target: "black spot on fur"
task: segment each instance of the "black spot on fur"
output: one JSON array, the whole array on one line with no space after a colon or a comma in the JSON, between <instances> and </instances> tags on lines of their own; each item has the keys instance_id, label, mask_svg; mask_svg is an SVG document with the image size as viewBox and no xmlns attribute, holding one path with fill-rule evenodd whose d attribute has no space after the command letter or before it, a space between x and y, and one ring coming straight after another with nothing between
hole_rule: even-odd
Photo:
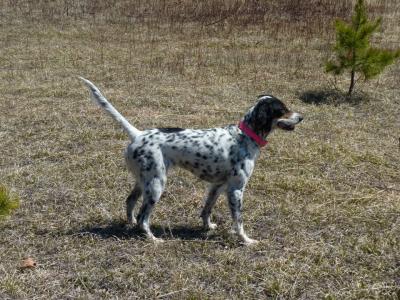
<instances>
[{"instance_id":1,"label":"black spot on fur","mask_svg":"<svg viewBox=\"0 0 400 300\"><path fill-rule=\"evenodd\" d=\"M174 133L179 132L184 130L186 129L178 128L170 127L172 128L158 128L159 131L163 133Z\"/></svg>"},{"instance_id":2,"label":"black spot on fur","mask_svg":"<svg viewBox=\"0 0 400 300\"><path fill-rule=\"evenodd\" d=\"M153 167L154 163L152 162L150 162L147 167L146 170L146 171L150 171Z\"/></svg>"},{"instance_id":3,"label":"black spot on fur","mask_svg":"<svg viewBox=\"0 0 400 300\"><path fill-rule=\"evenodd\" d=\"M173 142L174 141L176 137L175 134L171 134L173 135L170 135L166 141L167 142Z\"/></svg>"}]
</instances>

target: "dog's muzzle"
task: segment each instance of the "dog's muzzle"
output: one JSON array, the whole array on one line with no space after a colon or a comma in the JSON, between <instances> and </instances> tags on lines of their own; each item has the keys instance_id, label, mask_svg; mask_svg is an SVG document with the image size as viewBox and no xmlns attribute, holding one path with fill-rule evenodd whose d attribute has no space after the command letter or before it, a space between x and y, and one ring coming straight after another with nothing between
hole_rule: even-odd
<instances>
[{"instance_id":1,"label":"dog's muzzle","mask_svg":"<svg viewBox=\"0 0 400 300\"><path fill-rule=\"evenodd\" d=\"M295 126L303 120L303 116L301 114L297 113L292 113L286 118L284 118L278 119L277 124L277 126L281 129L285 130L290 131L294 130Z\"/></svg>"}]
</instances>

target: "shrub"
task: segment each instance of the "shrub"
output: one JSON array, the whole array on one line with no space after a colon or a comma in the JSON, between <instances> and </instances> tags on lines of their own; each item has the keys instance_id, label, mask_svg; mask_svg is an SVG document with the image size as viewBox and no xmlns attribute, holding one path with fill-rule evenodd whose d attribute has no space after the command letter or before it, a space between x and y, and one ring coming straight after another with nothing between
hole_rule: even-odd
<instances>
[{"instance_id":1,"label":"shrub","mask_svg":"<svg viewBox=\"0 0 400 300\"><path fill-rule=\"evenodd\" d=\"M10 194L10 193L6 188L5 186L0 185L0 218L2 218L11 214L11 212L19 207L19 199L15 196Z\"/></svg>"},{"instance_id":2,"label":"shrub","mask_svg":"<svg viewBox=\"0 0 400 300\"><path fill-rule=\"evenodd\" d=\"M355 74L358 73L366 80L374 77L378 75L383 71L385 67L393 63L396 59L400 57L400 50L393 51L371 47L370 42L370 38L374 32L378 29L381 24L381 17L374 21L368 21L366 10L363 0L358 0L355 6L352 18L352 22L348 24L341 20L336 20L336 43L334 49L336 55L335 59L327 62L326 67L326 72L331 72L337 75L341 74L346 70L350 70L350 84L348 94L350 96L354 88L355 82Z\"/></svg>"}]
</instances>

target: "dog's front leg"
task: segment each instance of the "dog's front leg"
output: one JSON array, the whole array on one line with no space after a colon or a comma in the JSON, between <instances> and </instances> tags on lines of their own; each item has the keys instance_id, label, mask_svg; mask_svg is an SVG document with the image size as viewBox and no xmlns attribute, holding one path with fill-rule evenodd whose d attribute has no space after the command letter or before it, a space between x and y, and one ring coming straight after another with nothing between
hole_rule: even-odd
<instances>
[{"instance_id":1,"label":"dog's front leg","mask_svg":"<svg viewBox=\"0 0 400 300\"><path fill-rule=\"evenodd\" d=\"M234 188L230 188L227 192L227 196L232 217L233 221L233 228L236 233L240 238L246 245L257 243L257 241L252 239L248 237L244 231L242 217L242 212L243 194L244 188L240 189Z\"/></svg>"}]
</instances>

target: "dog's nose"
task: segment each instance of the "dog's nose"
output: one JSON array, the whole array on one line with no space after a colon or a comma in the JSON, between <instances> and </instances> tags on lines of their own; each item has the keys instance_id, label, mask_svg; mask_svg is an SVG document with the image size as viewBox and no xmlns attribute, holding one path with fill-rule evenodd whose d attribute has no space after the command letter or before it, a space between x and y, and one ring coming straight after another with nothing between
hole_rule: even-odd
<instances>
[{"instance_id":1,"label":"dog's nose","mask_svg":"<svg viewBox=\"0 0 400 300\"><path fill-rule=\"evenodd\" d=\"M303 120L303 116L299 113L294 113L293 117L292 118L298 121L296 122L299 123Z\"/></svg>"}]
</instances>

